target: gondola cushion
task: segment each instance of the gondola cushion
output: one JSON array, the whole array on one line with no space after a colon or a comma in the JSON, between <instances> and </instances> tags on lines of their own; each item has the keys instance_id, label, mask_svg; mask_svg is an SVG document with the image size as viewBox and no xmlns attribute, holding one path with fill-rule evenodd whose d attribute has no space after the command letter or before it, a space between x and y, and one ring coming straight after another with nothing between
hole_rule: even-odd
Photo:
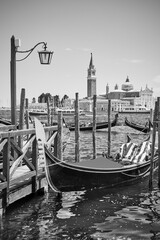
<instances>
[{"instance_id":1,"label":"gondola cushion","mask_svg":"<svg viewBox=\"0 0 160 240\"><path fill-rule=\"evenodd\" d=\"M149 141L145 141L139 145L136 150L136 153L133 159L132 160L133 163L140 163L147 160L145 159L150 155L151 151L151 143Z\"/></svg>"},{"instance_id":2,"label":"gondola cushion","mask_svg":"<svg viewBox=\"0 0 160 240\"><path fill-rule=\"evenodd\" d=\"M134 143L131 143L131 142L123 144L120 149L120 156L122 160L122 162L126 162L131 164L134 163L140 163L146 161L151 153L151 143L148 141L144 141L144 142L139 145L139 146Z\"/></svg>"},{"instance_id":3,"label":"gondola cushion","mask_svg":"<svg viewBox=\"0 0 160 240\"><path fill-rule=\"evenodd\" d=\"M135 143L130 142L128 143L122 144L122 146L120 148L120 156L122 160L125 158L131 161L132 159L135 155L135 153L137 146Z\"/></svg>"}]
</instances>

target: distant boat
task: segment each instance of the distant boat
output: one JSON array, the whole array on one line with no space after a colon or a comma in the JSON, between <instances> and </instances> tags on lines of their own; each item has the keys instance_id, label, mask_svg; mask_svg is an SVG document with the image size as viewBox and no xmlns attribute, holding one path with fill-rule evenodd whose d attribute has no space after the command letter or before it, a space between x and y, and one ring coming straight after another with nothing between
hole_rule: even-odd
<instances>
[{"instance_id":1,"label":"distant boat","mask_svg":"<svg viewBox=\"0 0 160 240\"><path fill-rule=\"evenodd\" d=\"M90 123L85 125L83 124L82 126L81 124L79 130L82 131L89 131L93 129L93 123ZM96 124L96 130L107 128L108 128L109 125L108 122L99 122L97 123ZM111 127L113 127L117 125L118 117L118 113L117 115L116 113L115 118L111 123ZM69 129L70 131L74 131L75 130L75 126L70 126Z\"/></svg>"},{"instance_id":2,"label":"distant boat","mask_svg":"<svg viewBox=\"0 0 160 240\"><path fill-rule=\"evenodd\" d=\"M29 115L32 116L38 116L43 115L47 115L47 111L46 110L42 110L37 109L29 111Z\"/></svg>"},{"instance_id":3,"label":"distant boat","mask_svg":"<svg viewBox=\"0 0 160 240\"><path fill-rule=\"evenodd\" d=\"M149 114L150 113L150 109L147 108L143 106L130 106L132 105L124 107L118 112L121 113L144 113Z\"/></svg>"},{"instance_id":4,"label":"distant boat","mask_svg":"<svg viewBox=\"0 0 160 240\"><path fill-rule=\"evenodd\" d=\"M55 110L55 114L57 114L61 112L63 115L64 116L74 116L75 114L75 109L72 109L66 108L67 109L63 108L56 108ZM85 115L85 112L83 110L79 110L79 115Z\"/></svg>"},{"instance_id":5,"label":"distant boat","mask_svg":"<svg viewBox=\"0 0 160 240\"><path fill-rule=\"evenodd\" d=\"M134 122L129 121L126 116L125 120L125 124L130 127L136 130L140 131L144 133L149 133L151 130L152 125L150 121L147 122L146 125L139 124Z\"/></svg>"},{"instance_id":6,"label":"distant boat","mask_svg":"<svg viewBox=\"0 0 160 240\"><path fill-rule=\"evenodd\" d=\"M6 125L11 125L11 121L8 120L0 117L0 123Z\"/></svg>"}]
</instances>

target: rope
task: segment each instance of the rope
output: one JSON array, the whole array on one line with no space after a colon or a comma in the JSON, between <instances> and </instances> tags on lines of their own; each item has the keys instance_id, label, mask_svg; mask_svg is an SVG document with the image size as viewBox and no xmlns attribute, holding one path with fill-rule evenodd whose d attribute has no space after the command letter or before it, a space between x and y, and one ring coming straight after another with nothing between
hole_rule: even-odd
<instances>
[{"instance_id":1,"label":"rope","mask_svg":"<svg viewBox=\"0 0 160 240\"><path fill-rule=\"evenodd\" d=\"M144 175L149 171L150 167L145 171L145 172L138 175L133 175L125 173L122 172L122 174L127 176L137 178L135 177L140 177Z\"/></svg>"}]
</instances>

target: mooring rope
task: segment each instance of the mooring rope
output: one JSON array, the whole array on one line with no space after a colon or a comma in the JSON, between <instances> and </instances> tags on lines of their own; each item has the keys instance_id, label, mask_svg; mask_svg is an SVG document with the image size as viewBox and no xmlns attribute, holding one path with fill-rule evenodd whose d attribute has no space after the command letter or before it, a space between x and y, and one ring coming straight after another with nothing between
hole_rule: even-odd
<instances>
[{"instance_id":1,"label":"mooring rope","mask_svg":"<svg viewBox=\"0 0 160 240\"><path fill-rule=\"evenodd\" d=\"M122 172L122 174L127 176L137 178L135 177L140 177L144 175L149 171L150 167L145 171L145 172L138 175L135 175L129 174Z\"/></svg>"}]
</instances>

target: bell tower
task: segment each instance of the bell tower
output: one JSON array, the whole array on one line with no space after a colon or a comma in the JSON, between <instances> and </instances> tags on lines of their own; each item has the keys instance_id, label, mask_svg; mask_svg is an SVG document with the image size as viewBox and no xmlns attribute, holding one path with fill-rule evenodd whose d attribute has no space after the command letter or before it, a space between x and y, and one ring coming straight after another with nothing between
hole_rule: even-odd
<instances>
[{"instance_id":1,"label":"bell tower","mask_svg":"<svg viewBox=\"0 0 160 240\"><path fill-rule=\"evenodd\" d=\"M92 54L91 52L91 57L89 66L88 70L87 83L87 97L93 97L93 95L96 95L96 70L93 64L93 59Z\"/></svg>"}]
</instances>

